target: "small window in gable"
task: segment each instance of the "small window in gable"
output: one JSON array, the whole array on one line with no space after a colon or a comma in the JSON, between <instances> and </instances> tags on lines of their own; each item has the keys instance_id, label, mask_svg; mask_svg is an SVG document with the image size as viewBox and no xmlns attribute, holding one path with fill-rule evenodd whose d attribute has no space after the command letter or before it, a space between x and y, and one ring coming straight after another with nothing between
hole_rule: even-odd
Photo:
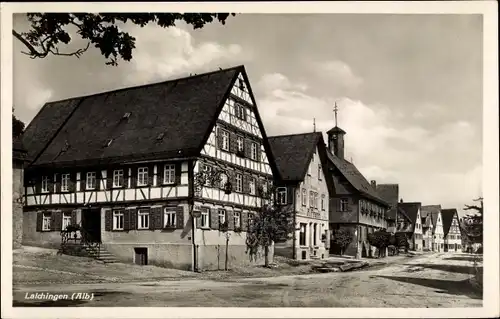
<instances>
[{"instance_id":1,"label":"small window in gable","mask_svg":"<svg viewBox=\"0 0 500 319\"><path fill-rule=\"evenodd\" d=\"M283 205L287 203L287 191L286 187L278 187L277 190L277 204Z\"/></svg>"}]
</instances>

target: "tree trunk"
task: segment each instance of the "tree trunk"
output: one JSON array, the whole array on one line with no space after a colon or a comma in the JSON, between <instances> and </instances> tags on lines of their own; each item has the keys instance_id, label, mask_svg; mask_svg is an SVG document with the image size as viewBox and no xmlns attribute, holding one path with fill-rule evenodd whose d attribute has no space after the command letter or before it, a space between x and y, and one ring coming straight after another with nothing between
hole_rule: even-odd
<instances>
[{"instance_id":1,"label":"tree trunk","mask_svg":"<svg viewBox=\"0 0 500 319\"><path fill-rule=\"evenodd\" d=\"M226 233L226 242L225 259L225 271L229 270L228 269L228 249L229 237Z\"/></svg>"},{"instance_id":2,"label":"tree trunk","mask_svg":"<svg viewBox=\"0 0 500 319\"><path fill-rule=\"evenodd\" d=\"M264 246L265 260L265 267L269 267L269 258L268 253L269 255L269 249L268 245L266 245Z\"/></svg>"}]
</instances>

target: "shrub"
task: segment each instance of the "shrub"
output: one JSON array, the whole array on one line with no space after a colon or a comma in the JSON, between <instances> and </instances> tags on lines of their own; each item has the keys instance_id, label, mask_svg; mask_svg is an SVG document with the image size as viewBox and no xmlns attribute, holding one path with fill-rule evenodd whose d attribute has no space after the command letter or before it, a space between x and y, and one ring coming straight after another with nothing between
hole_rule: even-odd
<instances>
[{"instance_id":1,"label":"shrub","mask_svg":"<svg viewBox=\"0 0 500 319\"><path fill-rule=\"evenodd\" d=\"M339 246L341 250L341 254L343 254L345 249L352 242L353 236L354 234L352 230L348 228L341 228L343 229L336 230L334 236L334 240L333 238L334 243L338 245Z\"/></svg>"}]
</instances>

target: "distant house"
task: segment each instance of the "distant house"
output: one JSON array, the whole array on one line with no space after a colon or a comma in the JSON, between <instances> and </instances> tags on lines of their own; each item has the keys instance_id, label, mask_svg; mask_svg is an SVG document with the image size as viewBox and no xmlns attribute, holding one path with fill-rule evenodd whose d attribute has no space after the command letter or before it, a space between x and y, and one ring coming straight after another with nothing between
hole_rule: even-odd
<instances>
[{"instance_id":1,"label":"distant house","mask_svg":"<svg viewBox=\"0 0 500 319\"><path fill-rule=\"evenodd\" d=\"M443 222L444 242L444 251L448 252L452 251L456 252L462 250L462 241L459 221L458 214L456 209L442 209L441 212Z\"/></svg>"},{"instance_id":2,"label":"distant house","mask_svg":"<svg viewBox=\"0 0 500 319\"><path fill-rule=\"evenodd\" d=\"M344 228L351 229L353 234L353 240L344 253L348 255L359 257L368 256L373 250L370 246L367 239L368 233L383 229L387 229L386 212L390 207L389 203L382 199L376 190L376 185L375 180L371 183L364 177L354 164L348 161L344 157L344 136L347 132L336 126L327 132L328 140L328 148L326 153L328 161L328 172L327 181L330 191L330 228L334 237L337 230ZM340 252L340 248L332 243L330 251L336 255Z\"/></svg>"},{"instance_id":3,"label":"distant house","mask_svg":"<svg viewBox=\"0 0 500 319\"><path fill-rule=\"evenodd\" d=\"M230 234L228 257L229 266L248 263L250 258L246 254L246 231L254 215L265 201L261 188L266 190L277 173L264 129L244 66L239 66L213 72L151 84L47 103L28 126L23 136L23 142L28 152L30 163L26 170L23 242L30 245L58 247L61 242L60 231L66 229L68 225L79 225L86 247L100 245L100 252L106 251L122 261L184 269L204 270L224 267L226 239L225 232ZM219 182L198 184L199 172L221 171Z\"/></svg>"},{"instance_id":4,"label":"distant house","mask_svg":"<svg viewBox=\"0 0 500 319\"><path fill-rule=\"evenodd\" d=\"M434 227L433 230L433 251L440 252L444 251L444 236L442 219L441 212L441 205L423 205L421 209L423 214L431 216Z\"/></svg>"},{"instance_id":5,"label":"distant house","mask_svg":"<svg viewBox=\"0 0 500 319\"><path fill-rule=\"evenodd\" d=\"M278 203L285 205L293 205L294 218L297 229L293 235L293 239L286 243L275 245L275 253L296 259L322 259L328 256L327 247L329 243L328 235L329 223L328 205L329 201L329 194L325 176L327 171L327 166L325 154L325 145L321 132L278 136L269 137L269 142L281 179L276 182Z\"/></svg>"},{"instance_id":6,"label":"distant house","mask_svg":"<svg viewBox=\"0 0 500 319\"><path fill-rule=\"evenodd\" d=\"M433 250L433 241L434 225L433 220L431 215L424 211L421 212L422 216L422 222L423 238L422 242L423 248L424 251L428 251Z\"/></svg>"},{"instance_id":7,"label":"distant house","mask_svg":"<svg viewBox=\"0 0 500 319\"><path fill-rule=\"evenodd\" d=\"M27 153L20 139L16 138L13 142L13 183L12 188L13 192L12 213L12 223L13 231L12 235L13 239L13 249L19 248L22 244L23 228L23 211L24 189L24 168L26 161Z\"/></svg>"},{"instance_id":8,"label":"distant house","mask_svg":"<svg viewBox=\"0 0 500 319\"><path fill-rule=\"evenodd\" d=\"M417 202L400 202L398 206L403 210L410 219L412 223L410 227L406 233L407 233L411 250L419 251L423 251L423 231L421 213L421 203Z\"/></svg>"},{"instance_id":9,"label":"distant house","mask_svg":"<svg viewBox=\"0 0 500 319\"><path fill-rule=\"evenodd\" d=\"M392 233L401 232L409 232L412 226L412 222L406 213L399 205L399 184L376 184L376 190L380 197L387 201L390 205L390 209L386 213L387 227L387 231Z\"/></svg>"}]
</instances>

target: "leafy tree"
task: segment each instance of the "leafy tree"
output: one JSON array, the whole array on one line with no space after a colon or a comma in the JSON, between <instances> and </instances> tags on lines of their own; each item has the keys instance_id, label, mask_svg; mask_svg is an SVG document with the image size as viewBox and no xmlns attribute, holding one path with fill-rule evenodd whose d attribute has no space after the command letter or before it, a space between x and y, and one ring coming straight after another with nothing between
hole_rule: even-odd
<instances>
[{"instance_id":1,"label":"leafy tree","mask_svg":"<svg viewBox=\"0 0 500 319\"><path fill-rule=\"evenodd\" d=\"M340 247L340 252L342 256L345 250L352 241L354 234L352 229L348 228L342 228L337 230L336 230L333 237L333 242Z\"/></svg>"},{"instance_id":2,"label":"leafy tree","mask_svg":"<svg viewBox=\"0 0 500 319\"><path fill-rule=\"evenodd\" d=\"M378 256L379 258L383 256L383 251L388 247L390 243L391 233L388 232L384 230L380 231L378 231L371 233L369 233L367 237L369 244L377 248L378 250Z\"/></svg>"},{"instance_id":3,"label":"leafy tree","mask_svg":"<svg viewBox=\"0 0 500 319\"><path fill-rule=\"evenodd\" d=\"M119 59L130 61L133 57L133 51L136 39L127 32L120 31L117 25L119 23L131 23L143 27L150 23L154 23L163 28L175 26L177 21L182 21L196 29L202 28L207 24L217 20L224 25L230 13L27 13L27 18L30 24L30 31L20 33L12 29L12 35L25 46L28 51L23 53L33 58L44 58L50 55L79 57L87 51L91 45L100 50L101 54L107 59L106 65L117 66ZM62 45L68 45L72 40L70 33L65 29L69 26L75 28L77 36L86 41L86 45L74 51L64 52L60 50Z\"/></svg>"},{"instance_id":4,"label":"leafy tree","mask_svg":"<svg viewBox=\"0 0 500 319\"><path fill-rule=\"evenodd\" d=\"M483 198L481 197L472 201L479 202L479 205L465 205L464 210L469 211L474 211L477 213L472 215L468 215L463 218L462 229L463 227L463 234L466 238L468 242L473 243L478 243L482 244L483 240Z\"/></svg>"},{"instance_id":5,"label":"leafy tree","mask_svg":"<svg viewBox=\"0 0 500 319\"><path fill-rule=\"evenodd\" d=\"M12 115L12 130L13 128L12 134L13 138L17 138L18 137L24 132L25 126L25 125L21 120L17 119L15 115L13 113Z\"/></svg>"}]
</instances>

